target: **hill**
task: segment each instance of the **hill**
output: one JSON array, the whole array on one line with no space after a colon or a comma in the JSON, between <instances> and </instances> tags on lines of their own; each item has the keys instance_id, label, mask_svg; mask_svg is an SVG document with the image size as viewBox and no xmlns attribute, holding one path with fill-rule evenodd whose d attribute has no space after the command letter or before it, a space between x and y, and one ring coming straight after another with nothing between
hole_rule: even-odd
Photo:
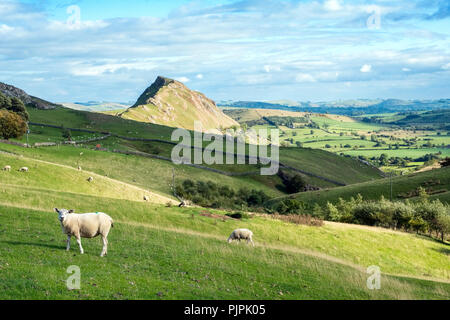
<instances>
[{"instance_id":1,"label":"hill","mask_svg":"<svg viewBox=\"0 0 450 320\"><path fill-rule=\"evenodd\" d=\"M388 199L391 197L391 181L392 183L392 199L396 200L413 199L418 196L418 187L423 187L432 198L437 198L444 202L449 202L450 198L450 167L445 167L438 169L415 173L408 175L393 177L392 181L388 178L381 179L334 188L317 191L293 194L286 197L282 197L271 201L271 205L287 198L294 198L303 202L311 209L316 204L324 205L328 202L335 203L340 199L348 200L358 194L362 195L364 199L373 200L380 199L381 195Z\"/></svg>"},{"instance_id":2,"label":"hill","mask_svg":"<svg viewBox=\"0 0 450 320\"><path fill-rule=\"evenodd\" d=\"M4 83L0 82L0 92L1 92L8 97L15 97L20 99L27 106L33 107L39 109L52 109L58 106L58 105L36 97L28 95L24 90L15 87Z\"/></svg>"},{"instance_id":3,"label":"hill","mask_svg":"<svg viewBox=\"0 0 450 320\"><path fill-rule=\"evenodd\" d=\"M192 91L179 81L174 80L159 76L152 85L143 92L134 105L118 115L121 117L127 119L188 129L194 129L194 121L200 121L204 130L211 129L221 129L239 125L234 120L223 114L213 101L200 92Z\"/></svg>"},{"instance_id":4,"label":"hill","mask_svg":"<svg viewBox=\"0 0 450 320\"><path fill-rule=\"evenodd\" d=\"M425 111L445 109L450 109L450 99L428 100L410 100L388 99L376 99L372 100L364 99L358 99L354 100L344 100L320 102L302 102L294 103L291 101L277 101L271 102L249 101L224 101L218 105L225 107L242 108L273 109L277 109L300 112L328 113L342 115L355 116L369 114L375 114L410 111Z\"/></svg>"},{"instance_id":5,"label":"hill","mask_svg":"<svg viewBox=\"0 0 450 320\"><path fill-rule=\"evenodd\" d=\"M90 101L88 102L64 102L61 104L65 107L73 109L94 112L117 112L122 111L130 107L130 104L122 102L117 102L95 101Z\"/></svg>"},{"instance_id":6,"label":"hill","mask_svg":"<svg viewBox=\"0 0 450 320\"><path fill-rule=\"evenodd\" d=\"M182 208L157 205L135 199L136 189L107 177L96 176L92 185L80 178L86 173L65 167L56 149L46 149L48 153L56 153L52 161L39 161L23 156L0 154L0 164L9 163L15 168L27 164L31 170L27 173L0 171L0 213L0 268L0 298L5 299L440 299L450 299L447 249L445 245L424 237L384 229L329 223L319 227L292 224L263 215L256 215L241 220L226 218L224 211L199 208ZM65 252L65 239L56 216L52 210L54 206L72 208L77 212L105 211L113 217L115 225L110 234L108 256L102 259L98 257L101 245L99 240L82 239L85 255L80 255L75 245L70 252ZM232 230L243 225L254 231L255 248L240 244L227 244L225 240ZM81 290L68 290L65 285L66 271L69 265L79 265L82 271ZM369 290L366 285L367 275L366 268L370 265L378 265L382 272L380 290ZM130 171L135 167L134 161L127 161L119 168ZM96 161L99 170L103 163Z\"/></svg>"}]
</instances>

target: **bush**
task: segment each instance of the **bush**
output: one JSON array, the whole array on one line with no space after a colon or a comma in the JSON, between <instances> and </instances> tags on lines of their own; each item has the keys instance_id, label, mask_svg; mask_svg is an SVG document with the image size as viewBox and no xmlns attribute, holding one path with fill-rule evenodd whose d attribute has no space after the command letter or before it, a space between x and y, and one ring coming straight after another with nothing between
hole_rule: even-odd
<instances>
[{"instance_id":1,"label":"bush","mask_svg":"<svg viewBox=\"0 0 450 320\"><path fill-rule=\"evenodd\" d=\"M232 218L237 219L246 219L250 218L250 215L248 213L239 211L237 212L231 213L227 213L226 215Z\"/></svg>"},{"instance_id":2,"label":"bush","mask_svg":"<svg viewBox=\"0 0 450 320\"><path fill-rule=\"evenodd\" d=\"M2 109L0 112L0 137L4 138L4 139L8 140L12 138L20 138L26 133L27 129L27 125L21 116L15 113Z\"/></svg>"},{"instance_id":3,"label":"bush","mask_svg":"<svg viewBox=\"0 0 450 320\"><path fill-rule=\"evenodd\" d=\"M302 209L303 211L304 207L304 203L294 199L286 199L278 203L274 210L280 214L299 214Z\"/></svg>"}]
</instances>

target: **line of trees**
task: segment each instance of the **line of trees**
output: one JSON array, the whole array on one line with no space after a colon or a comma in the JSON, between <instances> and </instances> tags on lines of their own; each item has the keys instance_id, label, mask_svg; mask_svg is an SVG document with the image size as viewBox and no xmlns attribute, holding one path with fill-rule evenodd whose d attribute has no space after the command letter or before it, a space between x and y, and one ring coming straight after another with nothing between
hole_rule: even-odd
<instances>
[{"instance_id":1,"label":"line of trees","mask_svg":"<svg viewBox=\"0 0 450 320\"><path fill-rule=\"evenodd\" d=\"M313 215L330 221L359 224L373 226L377 226L394 229L399 229L408 232L413 231L417 233L428 233L431 237L433 233L443 241L443 242L450 233L450 206L438 200L430 201L426 192L423 188L419 188L419 201L389 201L383 197L379 200L373 201L363 200L362 196L358 194L358 196L347 201L341 198L335 203L328 202L325 207L315 206L313 211Z\"/></svg>"},{"instance_id":2,"label":"line of trees","mask_svg":"<svg viewBox=\"0 0 450 320\"><path fill-rule=\"evenodd\" d=\"M447 239L450 234L450 205L443 203L438 200L430 201L429 196L423 187L420 187L418 200L412 201L408 200L404 201L390 201L382 197L378 200L364 200L360 194L347 200L341 198L335 203L328 202L323 206L316 203L313 208L310 208L301 201L294 199L286 199L277 203L270 208L265 208L268 213L289 214L308 214L316 218L331 221L381 227L425 234L438 237L443 242Z\"/></svg>"},{"instance_id":3,"label":"line of trees","mask_svg":"<svg viewBox=\"0 0 450 320\"><path fill-rule=\"evenodd\" d=\"M189 200L196 204L204 207L221 208L226 208L244 210L250 208L253 210L263 207L263 203L270 199L263 191L245 188L240 188L239 190L235 190L225 185L221 185L211 181L195 181L187 179L176 186L176 194L186 200Z\"/></svg>"},{"instance_id":4,"label":"line of trees","mask_svg":"<svg viewBox=\"0 0 450 320\"><path fill-rule=\"evenodd\" d=\"M29 115L23 102L19 99L15 97L10 98L6 96L0 92L0 137L8 140L12 138L21 138L26 132L28 127L27 123L29 119Z\"/></svg>"}]
</instances>

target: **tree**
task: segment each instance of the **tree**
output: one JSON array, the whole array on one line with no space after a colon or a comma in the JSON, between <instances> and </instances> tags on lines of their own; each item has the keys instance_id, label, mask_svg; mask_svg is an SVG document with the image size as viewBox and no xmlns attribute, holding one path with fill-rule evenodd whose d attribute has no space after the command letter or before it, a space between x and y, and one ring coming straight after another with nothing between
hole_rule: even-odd
<instances>
[{"instance_id":1,"label":"tree","mask_svg":"<svg viewBox=\"0 0 450 320\"><path fill-rule=\"evenodd\" d=\"M0 137L1 137L7 140L11 138L21 138L25 134L27 129L27 125L23 118L19 115L13 112L5 110L0 110Z\"/></svg>"},{"instance_id":2,"label":"tree","mask_svg":"<svg viewBox=\"0 0 450 320\"><path fill-rule=\"evenodd\" d=\"M11 107L11 101L8 97L4 95L0 92L0 109L10 109Z\"/></svg>"},{"instance_id":3,"label":"tree","mask_svg":"<svg viewBox=\"0 0 450 320\"><path fill-rule=\"evenodd\" d=\"M444 242L445 240L445 235L450 233L450 215L448 210L444 213L442 213L436 216L436 226L437 232L441 233L441 241Z\"/></svg>"},{"instance_id":4,"label":"tree","mask_svg":"<svg viewBox=\"0 0 450 320\"><path fill-rule=\"evenodd\" d=\"M288 193L295 193L299 192L304 188L306 184L304 180L300 175L296 174L291 177L286 178L286 179L284 182L286 189Z\"/></svg>"},{"instance_id":5,"label":"tree","mask_svg":"<svg viewBox=\"0 0 450 320\"><path fill-rule=\"evenodd\" d=\"M71 130L66 128L63 125L62 130L62 137L68 140L68 141L72 141Z\"/></svg>"},{"instance_id":6,"label":"tree","mask_svg":"<svg viewBox=\"0 0 450 320\"><path fill-rule=\"evenodd\" d=\"M14 96L11 100L11 107L9 110L15 113L16 113L24 119L24 121L28 121L29 119L29 115L27 111L23 102L19 99L15 97Z\"/></svg>"}]
</instances>

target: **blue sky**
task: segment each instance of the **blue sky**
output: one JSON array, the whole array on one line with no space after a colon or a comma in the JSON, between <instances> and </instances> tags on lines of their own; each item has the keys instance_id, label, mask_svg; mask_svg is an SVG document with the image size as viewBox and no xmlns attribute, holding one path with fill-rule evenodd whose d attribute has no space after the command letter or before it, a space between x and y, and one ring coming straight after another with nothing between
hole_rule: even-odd
<instances>
[{"instance_id":1,"label":"blue sky","mask_svg":"<svg viewBox=\"0 0 450 320\"><path fill-rule=\"evenodd\" d=\"M132 101L159 75L175 78L217 100L272 100L285 99L305 101L323 101L340 99L369 98L432 99L450 97L450 0L291 0L192 1L186 0L163 1L143 0L138 1L90 0L73 1L67 0L0 0L0 81L15 85L34 95L53 101L85 101L89 100Z\"/></svg>"}]
</instances>

